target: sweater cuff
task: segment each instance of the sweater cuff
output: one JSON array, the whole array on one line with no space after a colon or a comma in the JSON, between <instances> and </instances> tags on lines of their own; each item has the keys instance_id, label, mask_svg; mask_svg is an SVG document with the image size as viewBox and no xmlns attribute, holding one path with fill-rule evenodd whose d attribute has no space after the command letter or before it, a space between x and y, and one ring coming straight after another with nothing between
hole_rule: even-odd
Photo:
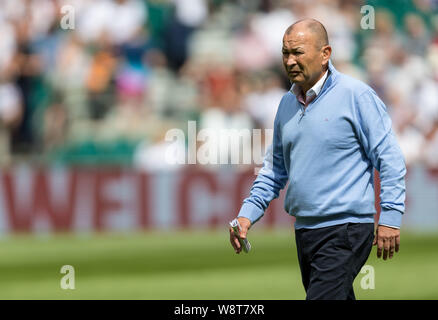
<instances>
[{"instance_id":1,"label":"sweater cuff","mask_svg":"<svg viewBox=\"0 0 438 320\"><path fill-rule=\"evenodd\" d=\"M257 221L264 215L264 211L256 206L256 205L250 202L244 202L242 206L238 215L238 217L244 217L249 219L251 223L252 224L253 224Z\"/></svg>"},{"instance_id":2,"label":"sweater cuff","mask_svg":"<svg viewBox=\"0 0 438 320\"><path fill-rule=\"evenodd\" d=\"M378 224L381 225L389 226L397 228L400 228L401 224L402 217L402 213L399 211L392 209L388 209L382 208Z\"/></svg>"}]
</instances>

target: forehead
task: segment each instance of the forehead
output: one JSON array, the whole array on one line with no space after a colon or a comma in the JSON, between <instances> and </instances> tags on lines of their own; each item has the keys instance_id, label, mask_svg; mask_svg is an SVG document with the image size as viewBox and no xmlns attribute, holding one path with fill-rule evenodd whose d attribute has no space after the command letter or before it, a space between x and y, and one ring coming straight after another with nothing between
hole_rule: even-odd
<instances>
[{"instance_id":1,"label":"forehead","mask_svg":"<svg viewBox=\"0 0 438 320\"><path fill-rule=\"evenodd\" d=\"M310 32L308 32L301 30L293 30L288 33L285 34L283 38L283 46L287 48L291 48L300 46L303 47L311 45L315 41Z\"/></svg>"}]
</instances>

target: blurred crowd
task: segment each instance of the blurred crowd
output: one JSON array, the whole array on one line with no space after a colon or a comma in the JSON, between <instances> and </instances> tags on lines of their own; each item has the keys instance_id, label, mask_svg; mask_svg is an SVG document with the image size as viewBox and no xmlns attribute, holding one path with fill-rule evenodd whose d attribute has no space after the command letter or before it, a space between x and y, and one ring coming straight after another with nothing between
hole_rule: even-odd
<instances>
[{"instance_id":1,"label":"blurred crowd","mask_svg":"<svg viewBox=\"0 0 438 320\"><path fill-rule=\"evenodd\" d=\"M386 104L393 121L393 128L404 153L407 164L422 163L438 169L438 0L365 1L341 0L239 0L0 0L0 165L5 166L25 161L74 164L126 164L151 169L167 167L162 158L167 146L164 138L169 129L179 128L186 132L188 120L196 120L198 128L231 129L254 128L271 129L280 97L291 88L281 63L281 42L284 31L293 22L304 17L314 17L326 26L333 51L332 62L338 70L360 79L372 86ZM375 29L361 29L363 14L360 9L362 5L371 5L375 11Z\"/></svg>"}]
</instances>

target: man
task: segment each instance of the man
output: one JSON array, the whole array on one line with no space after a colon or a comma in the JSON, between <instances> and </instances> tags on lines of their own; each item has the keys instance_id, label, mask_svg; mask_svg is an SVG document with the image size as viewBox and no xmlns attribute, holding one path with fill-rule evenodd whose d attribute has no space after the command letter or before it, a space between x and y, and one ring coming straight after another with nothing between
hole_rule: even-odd
<instances>
[{"instance_id":1,"label":"man","mask_svg":"<svg viewBox=\"0 0 438 320\"><path fill-rule=\"evenodd\" d=\"M241 238L246 238L249 227L262 217L271 200L278 197L280 190L289 182L285 200L285 211L296 217L295 232L299 263L307 299L354 299L353 281L368 258L373 244L377 244L377 257L390 258L399 250L401 217L404 211L405 189L404 177L406 170L403 156L391 129L391 121L383 103L369 86L337 71L330 62L331 49L325 28L319 21L307 19L296 22L287 29L283 38L283 63L293 87L281 100L274 123L274 135L271 156L267 155L263 166L251 189L250 195L244 202L238 215L238 219L242 227ZM374 202L373 167L379 171L381 182L381 212L375 236L374 231ZM230 228L230 240L237 254L242 250L238 241Z\"/></svg>"}]
</instances>

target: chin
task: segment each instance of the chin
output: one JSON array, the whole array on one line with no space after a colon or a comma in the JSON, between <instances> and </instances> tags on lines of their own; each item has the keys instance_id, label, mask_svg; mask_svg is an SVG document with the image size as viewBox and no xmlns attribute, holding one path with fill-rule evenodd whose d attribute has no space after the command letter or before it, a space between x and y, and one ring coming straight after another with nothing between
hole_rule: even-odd
<instances>
[{"instance_id":1,"label":"chin","mask_svg":"<svg viewBox=\"0 0 438 320\"><path fill-rule=\"evenodd\" d=\"M303 81L304 80L300 77L297 77L293 78L288 78L291 80L289 81L295 84L299 84L298 85L302 83Z\"/></svg>"}]
</instances>

